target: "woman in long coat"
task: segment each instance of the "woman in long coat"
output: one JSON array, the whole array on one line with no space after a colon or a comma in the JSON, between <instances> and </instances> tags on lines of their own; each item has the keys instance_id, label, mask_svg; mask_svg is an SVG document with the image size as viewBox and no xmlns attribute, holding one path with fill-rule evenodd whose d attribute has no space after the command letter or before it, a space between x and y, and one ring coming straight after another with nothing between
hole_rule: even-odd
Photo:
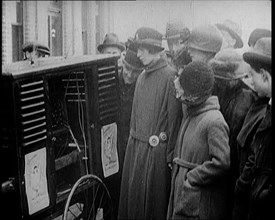
<instances>
[{"instance_id":1,"label":"woman in long coat","mask_svg":"<svg viewBox=\"0 0 275 220\"><path fill-rule=\"evenodd\" d=\"M195 61L187 65L183 70L179 78L175 80L175 86L178 98L189 107L187 108L188 114L180 129L175 149L175 154L171 188L171 193L169 203L167 219L226 219L227 215L227 208L226 204L227 196L227 176L230 165L230 149L228 143L228 135L229 129L219 109L218 97L211 96L214 80L214 76L211 68L204 63L199 61Z\"/></svg>"},{"instance_id":2,"label":"woman in long coat","mask_svg":"<svg viewBox=\"0 0 275 220\"><path fill-rule=\"evenodd\" d=\"M170 189L171 173L168 165L172 162L173 151L181 118L181 107L174 94L173 81L175 73L165 60L160 56L161 46L161 34L154 30L149 28L141 28L137 31L140 41L136 40L138 45L142 47L143 55L138 49L138 56L146 67L144 72L138 77L133 101L130 130L130 134L126 151L123 169L118 219L165 219L168 203ZM155 42L160 42L158 47L147 42L148 38L157 38ZM148 65L148 57L155 57Z\"/></svg>"}]
</instances>

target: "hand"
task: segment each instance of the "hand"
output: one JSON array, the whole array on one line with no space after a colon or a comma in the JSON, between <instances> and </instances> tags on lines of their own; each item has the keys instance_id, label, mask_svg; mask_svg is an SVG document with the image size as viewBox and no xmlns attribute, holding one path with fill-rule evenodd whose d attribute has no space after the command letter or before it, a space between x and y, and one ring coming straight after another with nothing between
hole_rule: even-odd
<instances>
[{"instance_id":1,"label":"hand","mask_svg":"<svg viewBox=\"0 0 275 220\"><path fill-rule=\"evenodd\" d=\"M168 167L169 167L171 171L172 169L172 163L168 163Z\"/></svg>"}]
</instances>

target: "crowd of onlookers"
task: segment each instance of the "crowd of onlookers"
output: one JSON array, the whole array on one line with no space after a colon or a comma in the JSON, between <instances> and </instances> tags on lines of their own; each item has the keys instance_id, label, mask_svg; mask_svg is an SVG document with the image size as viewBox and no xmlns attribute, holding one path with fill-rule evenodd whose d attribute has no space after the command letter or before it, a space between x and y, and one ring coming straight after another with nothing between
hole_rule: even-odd
<instances>
[{"instance_id":1,"label":"crowd of onlookers","mask_svg":"<svg viewBox=\"0 0 275 220\"><path fill-rule=\"evenodd\" d=\"M196 26L191 30L179 21L167 23L165 36L156 30L148 27L141 27L125 44L120 42L115 33L107 33L104 40L97 48L100 53L118 54L122 57L118 61L119 90L121 110L120 117L120 134L122 138L118 148L120 166L124 168L118 177L121 184L117 186L117 193L113 195L117 201L115 202L118 219L267 219L272 219L273 213L271 207L273 195L272 190L272 163L271 110L272 106L271 95L272 76L271 65L271 30L257 28L250 34L247 51L239 50L247 43L242 40L240 27L232 20L226 20L222 23ZM162 41L166 39L169 50L162 48Z\"/></svg>"},{"instance_id":2,"label":"crowd of onlookers","mask_svg":"<svg viewBox=\"0 0 275 220\"><path fill-rule=\"evenodd\" d=\"M122 54L118 64L119 74L121 109L121 129L122 141L119 147L119 157L123 167L121 178L120 195L118 205L118 219L266 219L271 213L272 186L271 177L272 172L271 125L271 30L257 28L250 34L247 51L241 50L244 46L239 26L231 20L226 20L221 24L197 26L190 30L180 22L168 22L164 36L155 29L145 27L139 28L134 36L129 38L125 45L121 44L117 36L112 33L106 35L103 43L97 49L102 53ZM162 48L162 40L166 40L169 50Z\"/></svg>"}]
</instances>

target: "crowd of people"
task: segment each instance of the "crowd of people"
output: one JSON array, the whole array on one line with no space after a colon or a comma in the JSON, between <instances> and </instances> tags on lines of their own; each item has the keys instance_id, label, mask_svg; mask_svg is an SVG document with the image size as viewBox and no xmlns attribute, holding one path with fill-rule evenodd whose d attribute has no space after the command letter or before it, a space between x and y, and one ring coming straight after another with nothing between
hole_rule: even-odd
<instances>
[{"instance_id":1,"label":"crowd of people","mask_svg":"<svg viewBox=\"0 0 275 220\"><path fill-rule=\"evenodd\" d=\"M229 219L238 220L269 219L274 215L271 208L273 195L272 188L272 160L271 111L272 105L271 30L256 28L250 35L248 42L249 50L238 50L244 47L241 30L237 23L227 19L223 23L196 26L191 30L180 21L167 22L165 35L152 28L142 27L125 43L120 42L118 36L113 33L106 34L103 43L96 47L101 54L115 54L121 57L118 61L118 77L121 112L118 131L121 138L118 149L120 173L116 181L120 183L114 186L112 181L106 184L113 189L117 219ZM40 45L32 46L28 44L23 47L26 59L32 60L34 56L49 55L49 49ZM163 39L167 41L168 49L162 47Z\"/></svg>"},{"instance_id":2,"label":"crowd of people","mask_svg":"<svg viewBox=\"0 0 275 220\"><path fill-rule=\"evenodd\" d=\"M115 33L106 34L104 41L97 49L102 53L120 54L119 64L119 83L121 107L120 121L122 141L119 147L119 157L122 168L117 218L122 219L265 219L272 217L271 200L272 196L271 101L271 30L256 28L250 35L248 42L249 50L240 50L245 44L241 37L241 30L237 24L229 19L222 23L196 26L191 30L179 21L167 22L165 35L152 28L142 26L123 46ZM162 47L162 40L167 40L168 50Z\"/></svg>"}]
</instances>

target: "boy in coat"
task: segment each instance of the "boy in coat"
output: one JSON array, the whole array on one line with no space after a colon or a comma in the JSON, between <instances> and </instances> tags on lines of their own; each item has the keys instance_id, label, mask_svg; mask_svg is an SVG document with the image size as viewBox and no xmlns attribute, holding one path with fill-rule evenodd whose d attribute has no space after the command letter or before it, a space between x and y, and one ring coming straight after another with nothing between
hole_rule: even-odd
<instances>
[{"instance_id":1,"label":"boy in coat","mask_svg":"<svg viewBox=\"0 0 275 220\"><path fill-rule=\"evenodd\" d=\"M175 81L176 96L181 102L186 104L188 113L187 117L182 123L178 136L175 148L173 173L172 178L171 191L168 209L167 219L226 219L227 213L227 176L230 165L230 150L228 142L228 137L229 129L219 109L218 97L211 95L214 83L214 75L212 70L206 63L199 61L194 61L187 65L183 70L181 74Z\"/></svg>"},{"instance_id":2,"label":"boy in coat","mask_svg":"<svg viewBox=\"0 0 275 220\"><path fill-rule=\"evenodd\" d=\"M168 201L170 189L170 181L171 171L169 165L171 165L174 148L179 126L179 122L181 118L181 109L180 104L176 99L174 95L173 79L176 73L167 63L166 59L162 57L160 53L165 49L161 47L162 35L157 31L151 28L144 27L137 30L134 41L137 46L137 56L145 67L145 70L138 77L135 90L132 109L130 131L124 162L122 177L118 219L165 219L167 211Z\"/></svg>"},{"instance_id":3,"label":"boy in coat","mask_svg":"<svg viewBox=\"0 0 275 220\"><path fill-rule=\"evenodd\" d=\"M253 140L251 144L251 152L240 176L236 181L235 192L236 200L243 200L243 198L248 198L248 214L244 219L271 219L274 214L271 204L272 204L272 147L272 116L271 112L272 104L271 100L272 96L271 87L272 87L271 66L271 38L261 38L256 42L255 46L251 51L244 53L243 58L251 67L251 74L254 87L259 97L266 97L270 99L264 117L261 121L253 137Z\"/></svg>"}]
</instances>

